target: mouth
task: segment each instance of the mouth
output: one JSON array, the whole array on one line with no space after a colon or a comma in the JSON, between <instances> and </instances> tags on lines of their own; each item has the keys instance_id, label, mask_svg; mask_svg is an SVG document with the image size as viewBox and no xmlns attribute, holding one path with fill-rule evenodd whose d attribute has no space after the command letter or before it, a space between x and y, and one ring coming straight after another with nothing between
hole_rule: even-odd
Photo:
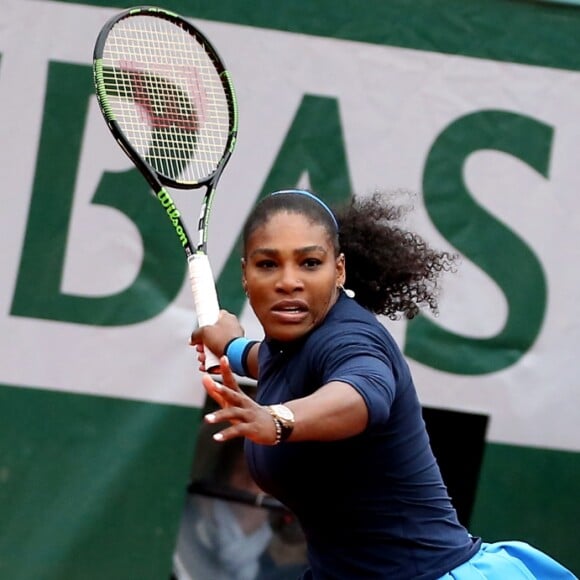
<instances>
[{"instance_id":1,"label":"mouth","mask_svg":"<svg viewBox=\"0 0 580 580\"><path fill-rule=\"evenodd\" d=\"M282 322L295 323L300 322L305 319L308 314L308 306L305 302L297 300L285 300L277 303L271 308L271 312L275 318Z\"/></svg>"}]
</instances>

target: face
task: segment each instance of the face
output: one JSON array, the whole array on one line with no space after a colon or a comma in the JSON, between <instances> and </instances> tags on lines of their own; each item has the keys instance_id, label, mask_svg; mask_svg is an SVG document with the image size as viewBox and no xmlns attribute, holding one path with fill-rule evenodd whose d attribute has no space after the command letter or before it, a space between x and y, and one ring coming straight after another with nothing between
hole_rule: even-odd
<instances>
[{"instance_id":1,"label":"face","mask_svg":"<svg viewBox=\"0 0 580 580\"><path fill-rule=\"evenodd\" d=\"M280 341L290 341L301 337L320 324L338 297L338 287L344 283L345 277L344 255L336 256L330 239L324 226L314 223L301 214L281 212L274 215L262 226L254 231L246 242L245 257L242 262L244 287L247 291L250 303L267 336Z\"/></svg>"}]
</instances>

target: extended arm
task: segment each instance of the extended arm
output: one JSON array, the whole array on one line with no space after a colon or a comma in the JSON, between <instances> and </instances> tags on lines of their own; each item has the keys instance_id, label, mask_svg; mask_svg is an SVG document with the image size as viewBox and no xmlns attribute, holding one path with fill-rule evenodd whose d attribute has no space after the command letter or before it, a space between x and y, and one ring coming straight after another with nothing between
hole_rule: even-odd
<instances>
[{"instance_id":1,"label":"extended arm","mask_svg":"<svg viewBox=\"0 0 580 580\"><path fill-rule=\"evenodd\" d=\"M368 411L362 396L351 386L343 382L333 381L323 386L314 393L306 397L284 402L295 414L295 427L288 441L329 441L347 438L362 432L366 427L368 420ZM259 405L240 390L230 369L226 357L220 360L223 385L215 382L209 375L204 375L203 384L207 392L222 408L206 417L206 421L213 423L230 422L230 425L218 433L216 439L226 440L242 436L261 444L273 444L277 438L274 422L266 407Z\"/></svg>"}]
</instances>

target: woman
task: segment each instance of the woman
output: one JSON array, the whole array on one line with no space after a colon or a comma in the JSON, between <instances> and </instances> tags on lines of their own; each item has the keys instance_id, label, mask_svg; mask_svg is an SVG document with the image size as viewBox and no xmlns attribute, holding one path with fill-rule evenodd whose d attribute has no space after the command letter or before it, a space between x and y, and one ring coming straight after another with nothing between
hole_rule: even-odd
<instances>
[{"instance_id":1,"label":"woman","mask_svg":"<svg viewBox=\"0 0 580 580\"><path fill-rule=\"evenodd\" d=\"M310 567L303 579L352 579L523 578L575 578L547 556L520 542L489 545L471 536L458 521L431 450L409 368L390 333L376 320L375 314L413 318L423 304L436 310L439 273L453 269L454 256L430 249L419 237L396 227L400 212L377 195L365 201L355 201L335 215L318 197L305 190L278 191L262 200L249 216L243 231L242 282L250 303L266 334L263 343L247 340L235 316L223 311L217 324L197 330L192 336L203 369L203 343L221 357L222 386L204 374L203 386L222 409L206 416L206 422L230 424L214 436L218 442L245 436L245 451L250 470L260 488L278 498L297 515L307 537ZM241 392L232 372L259 379L256 401Z\"/></svg>"}]
</instances>

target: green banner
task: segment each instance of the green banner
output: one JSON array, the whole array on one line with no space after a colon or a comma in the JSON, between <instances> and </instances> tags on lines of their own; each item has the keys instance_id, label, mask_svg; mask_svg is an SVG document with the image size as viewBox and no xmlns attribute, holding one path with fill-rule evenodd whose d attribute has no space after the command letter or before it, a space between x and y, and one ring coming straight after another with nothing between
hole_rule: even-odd
<instances>
[{"instance_id":1,"label":"green banner","mask_svg":"<svg viewBox=\"0 0 580 580\"><path fill-rule=\"evenodd\" d=\"M245 2L162 1L161 5L191 19L208 35L227 63L239 96L240 140L219 185L209 231L209 252L222 305L240 316L248 336L262 336L240 286L239 238L244 218L257 199L278 187L311 186L330 203L381 190L415 206L409 224L436 246L461 254L459 273L445 278L439 317L422 316L411 323L384 321L405 351L425 406L481 414L490 419L470 528L486 540L520 539L538 546L578 573L576 482L580 475L580 397L576 377L580 308L576 294L580 256L577 154L580 135L580 11L569 3L504 0L438 0ZM0 575L11 580L167 579L193 458L204 395L188 336L196 324L182 251L148 186L110 136L98 109L92 82L92 47L103 22L128 5L118 0L83 1L8 0L0 16L0 140L3 145L0 278ZM182 191L171 193L187 223L194 230L202 194Z\"/></svg>"}]
</instances>

